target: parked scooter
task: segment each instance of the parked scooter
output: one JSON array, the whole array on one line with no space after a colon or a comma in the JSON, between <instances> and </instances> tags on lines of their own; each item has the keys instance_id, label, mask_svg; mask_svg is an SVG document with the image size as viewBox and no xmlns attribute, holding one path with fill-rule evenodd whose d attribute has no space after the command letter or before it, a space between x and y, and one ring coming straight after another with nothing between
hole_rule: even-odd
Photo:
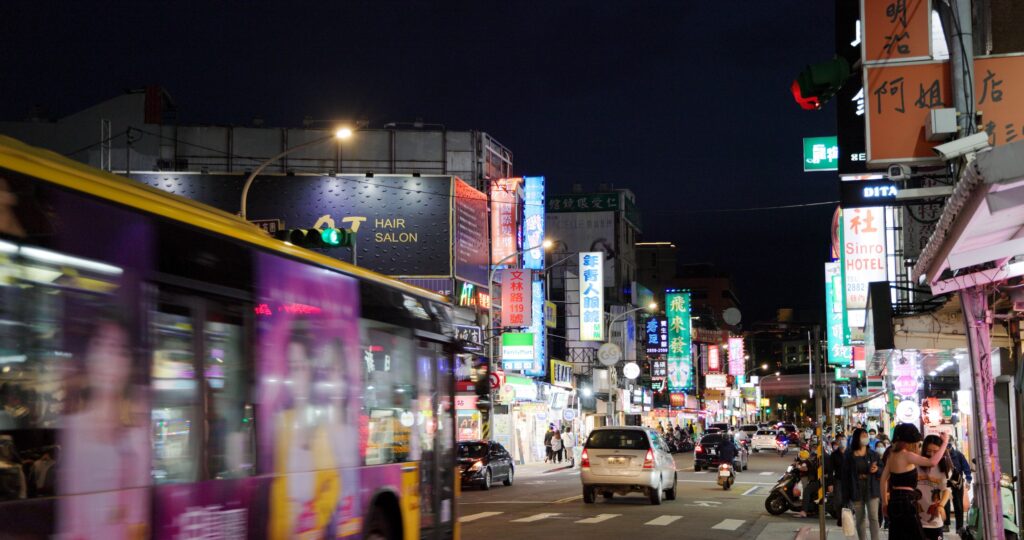
<instances>
[{"instance_id":1,"label":"parked scooter","mask_svg":"<svg viewBox=\"0 0 1024 540\"><path fill-rule=\"evenodd\" d=\"M718 485L722 486L724 490L729 490L735 481L735 475L732 464L726 463L721 463L718 468L718 480L717 478Z\"/></svg>"},{"instance_id":2,"label":"parked scooter","mask_svg":"<svg viewBox=\"0 0 1024 540\"><path fill-rule=\"evenodd\" d=\"M1020 538L1020 532L1016 523L1014 482L1012 477L1007 474L1002 474L1000 481L1002 500L1004 539L1009 540L1016 540ZM977 505L979 498L975 497L974 502L968 511L964 530L958 532L962 540L979 540L987 538L984 529L984 522L981 518L980 511Z\"/></svg>"}]
</instances>

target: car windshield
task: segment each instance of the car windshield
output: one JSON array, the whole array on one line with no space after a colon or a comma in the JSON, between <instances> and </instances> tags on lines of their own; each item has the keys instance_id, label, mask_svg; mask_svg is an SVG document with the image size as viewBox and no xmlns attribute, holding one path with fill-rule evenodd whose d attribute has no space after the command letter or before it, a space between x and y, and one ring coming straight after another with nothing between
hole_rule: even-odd
<instances>
[{"instance_id":1,"label":"car windshield","mask_svg":"<svg viewBox=\"0 0 1024 540\"><path fill-rule=\"evenodd\" d=\"M757 431L758 427L754 425L745 425L741 427L742 432L743 431Z\"/></svg>"},{"instance_id":2,"label":"car windshield","mask_svg":"<svg viewBox=\"0 0 1024 540\"><path fill-rule=\"evenodd\" d=\"M485 456L487 451L487 445L482 443L460 443L458 450L458 458L481 458Z\"/></svg>"},{"instance_id":3,"label":"car windshield","mask_svg":"<svg viewBox=\"0 0 1024 540\"><path fill-rule=\"evenodd\" d=\"M601 449L630 449L643 450L649 448L648 438L644 432L637 430L619 430L611 429L609 430L599 430L592 432L586 443L586 448Z\"/></svg>"}]
</instances>

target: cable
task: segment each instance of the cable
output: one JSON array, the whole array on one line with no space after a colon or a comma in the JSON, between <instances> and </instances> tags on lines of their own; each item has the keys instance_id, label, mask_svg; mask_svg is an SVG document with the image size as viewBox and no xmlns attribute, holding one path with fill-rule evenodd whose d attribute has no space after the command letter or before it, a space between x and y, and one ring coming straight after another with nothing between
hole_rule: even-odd
<instances>
[{"instance_id":1,"label":"cable","mask_svg":"<svg viewBox=\"0 0 1024 540\"><path fill-rule=\"evenodd\" d=\"M951 19L955 26L957 34L957 41L960 48L963 61L961 62L962 66L963 89L967 105L967 111L969 120L965 136L973 134L975 129L975 110L976 106L974 98L973 87L973 78L969 68L967 68L968 62L973 62L973 58L968 57L964 43L963 34L955 4L958 0L947 0L946 4L950 11Z\"/></svg>"},{"instance_id":2,"label":"cable","mask_svg":"<svg viewBox=\"0 0 1024 540\"><path fill-rule=\"evenodd\" d=\"M109 142L118 137L125 136L134 128L127 128L124 132L120 132L116 134L110 136L104 139L68 153L62 154L66 157L70 157L75 155L79 153L90 149L97 146L105 144Z\"/></svg>"}]
</instances>

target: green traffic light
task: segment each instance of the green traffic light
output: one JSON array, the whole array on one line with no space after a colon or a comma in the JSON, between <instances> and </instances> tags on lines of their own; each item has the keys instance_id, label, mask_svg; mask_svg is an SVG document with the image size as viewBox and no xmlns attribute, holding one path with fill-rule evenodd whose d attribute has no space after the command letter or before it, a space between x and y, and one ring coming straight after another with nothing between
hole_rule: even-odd
<instances>
[{"instance_id":1,"label":"green traffic light","mask_svg":"<svg viewBox=\"0 0 1024 540\"><path fill-rule=\"evenodd\" d=\"M339 246L341 242L341 237L338 229L334 228L325 228L321 233L321 238L324 244L334 247Z\"/></svg>"}]
</instances>

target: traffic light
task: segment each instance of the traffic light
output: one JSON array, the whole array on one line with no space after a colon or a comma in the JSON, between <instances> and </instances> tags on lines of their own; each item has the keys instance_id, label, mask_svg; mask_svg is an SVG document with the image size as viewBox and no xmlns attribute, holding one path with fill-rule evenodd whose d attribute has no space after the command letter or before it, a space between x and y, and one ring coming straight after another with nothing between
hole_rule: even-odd
<instances>
[{"instance_id":1,"label":"traffic light","mask_svg":"<svg viewBox=\"0 0 1024 540\"><path fill-rule=\"evenodd\" d=\"M804 110L816 110L821 108L843 85L850 75L850 63L844 58L838 56L829 61L807 66L792 83L791 90L796 101Z\"/></svg>"},{"instance_id":2,"label":"traffic light","mask_svg":"<svg viewBox=\"0 0 1024 540\"><path fill-rule=\"evenodd\" d=\"M325 228L321 230L315 229L287 229L279 231L276 235L278 239L288 242L296 246L312 249L326 249L338 247L352 247L353 235L350 231L334 228Z\"/></svg>"}]
</instances>

